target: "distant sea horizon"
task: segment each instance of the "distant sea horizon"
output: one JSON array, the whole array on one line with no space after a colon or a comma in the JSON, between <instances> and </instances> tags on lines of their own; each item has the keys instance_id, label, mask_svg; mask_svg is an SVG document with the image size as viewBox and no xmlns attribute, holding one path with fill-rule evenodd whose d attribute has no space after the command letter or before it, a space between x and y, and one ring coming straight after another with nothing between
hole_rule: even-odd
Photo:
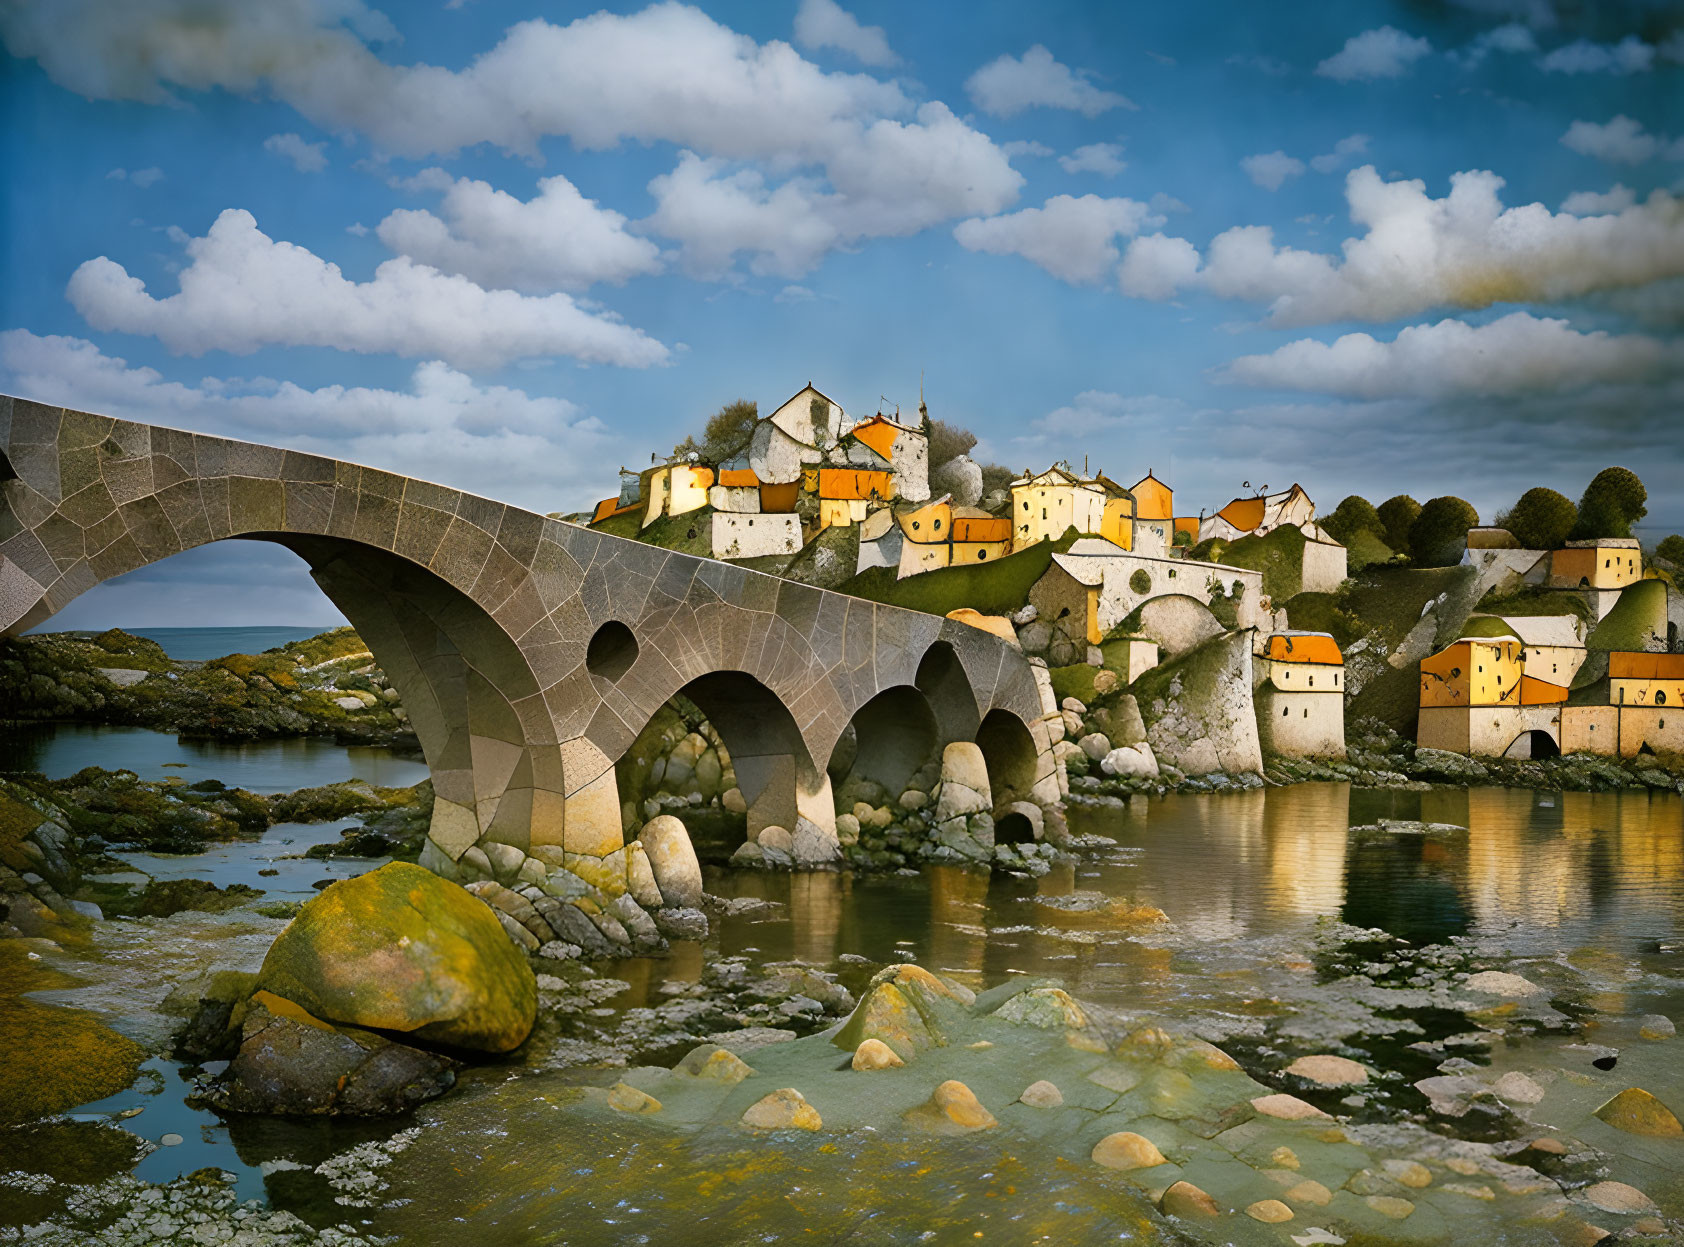
<instances>
[{"instance_id":1,"label":"distant sea horizon","mask_svg":"<svg viewBox=\"0 0 1684 1247\"><path fill-rule=\"evenodd\" d=\"M203 661L233 654L255 654L346 625L332 623L319 625L286 625L199 627L119 627L121 631L157 642L171 659L183 661ZM72 634L86 636L98 635L97 630L77 629ZM50 623L36 631L56 631Z\"/></svg>"}]
</instances>

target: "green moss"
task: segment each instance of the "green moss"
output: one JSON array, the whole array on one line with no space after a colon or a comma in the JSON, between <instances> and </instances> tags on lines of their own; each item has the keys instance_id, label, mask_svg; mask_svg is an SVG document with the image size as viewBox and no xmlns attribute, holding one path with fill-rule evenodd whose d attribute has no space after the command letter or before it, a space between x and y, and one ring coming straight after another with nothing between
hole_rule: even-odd
<instances>
[{"instance_id":1,"label":"green moss","mask_svg":"<svg viewBox=\"0 0 1684 1247\"><path fill-rule=\"evenodd\" d=\"M1642 651L1650 648L1657 641L1664 642L1667 635L1667 613L1666 586L1659 580L1643 580L1626 587L1613 608L1593 630L1586 642L1587 649L1609 651Z\"/></svg>"},{"instance_id":2,"label":"green moss","mask_svg":"<svg viewBox=\"0 0 1684 1247\"><path fill-rule=\"evenodd\" d=\"M986 614L1010 614L1027 603L1029 591L1050 566L1052 553L1066 551L1078 538L1072 529L1056 542L1042 541L994 562L944 569L898 579L894 568L871 568L836 586L838 591L865 599L941 615L966 606Z\"/></svg>"},{"instance_id":3,"label":"green moss","mask_svg":"<svg viewBox=\"0 0 1684 1247\"><path fill-rule=\"evenodd\" d=\"M1586 599L1578 593L1527 586L1517 592L1505 595L1490 592L1479 602L1478 609L1483 612L1506 616L1541 616L1568 615L1580 617L1588 625L1594 624L1591 609Z\"/></svg>"},{"instance_id":4,"label":"green moss","mask_svg":"<svg viewBox=\"0 0 1684 1247\"><path fill-rule=\"evenodd\" d=\"M1288 524L1281 526L1262 536L1245 536L1228 543L1214 538L1192 548L1189 558L1257 571L1263 574L1263 593L1275 601L1282 602L1298 594L1302 588L1303 550L1308 540L1297 526Z\"/></svg>"},{"instance_id":5,"label":"green moss","mask_svg":"<svg viewBox=\"0 0 1684 1247\"><path fill-rule=\"evenodd\" d=\"M1289 626L1297 630L1330 633L1342 649L1361 637L1364 631L1362 623L1347 607L1347 595L1316 592L1305 592L1294 596L1285 603Z\"/></svg>"},{"instance_id":6,"label":"green moss","mask_svg":"<svg viewBox=\"0 0 1684 1247\"><path fill-rule=\"evenodd\" d=\"M1132 691L1148 724L1157 720L1150 707L1157 701L1187 703L1195 707L1207 705L1217 694L1221 676L1228 659L1232 638L1225 634L1211 638L1143 673L1133 686ZM1171 697L1170 684L1179 678L1181 686L1179 697Z\"/></svg>"},{"instance_id":7,"label":"green moss","mask_svg":"<svg viewBox=\"0 0 1684 1247\"><path fill-rule=\"evenodd\" d=\"M22 997L23 993L74 986L74 979L30 961L22 941L0 941L0 1051L8 1055L0 1064L0 1126L7 1126L62 1112L120 1091L132 1083L147 1054L140 1045L110 1029L89 1012L46 1005Z\"/></svg>"},{"instance_id":8,"label":"green moss","mask_svg":"<svg viewBox=\"0 0 1684 1247\"><path fill-rule=\"evenodd\" d=\"M1395 552L1373 533L1366 529L1359 529L1346 544L1347 552L1347 572L1353 574L1369 566L1388 562L1395 557Z\"/></svg>"},{"instance_id":9,"label":"green moss","mask_svg":"<svg viewBox=\"0 0 1684 1247\"><path fill-rule=\"evenodd\" d=\"M1055 695L1061 701L1068 697L1073 697L1089 705L1095 700L1094 679L1100 669L1083 663L1048 669Z\"/></svg>"},{"instance_id":10,"label":"green moss","mask_svg":"<svg viewBox=\"0 0 1684 1247\"><path fill-rule=\"evenodd\" d=\"M1513 629L1504 619L1489 615L1476 615L1471 617L1463 624L1458 638L1480 638L1513 637L1518 640Z\"/></svg>"}]
</instances>

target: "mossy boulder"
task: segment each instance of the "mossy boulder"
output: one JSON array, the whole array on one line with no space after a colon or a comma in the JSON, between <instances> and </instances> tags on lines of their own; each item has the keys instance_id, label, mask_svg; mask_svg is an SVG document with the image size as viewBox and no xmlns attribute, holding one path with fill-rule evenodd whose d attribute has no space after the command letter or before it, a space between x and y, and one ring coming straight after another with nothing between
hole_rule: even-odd
<instances>
[{"instance_id":1,"label":"mossy boulder","mask_svg":"<svg viewBox=\"0 0 1684 1247\"><path fill-rule=\"evenodd\" d=\"M259 975L259 986L328 1021L406 1034L449 1047L496 1052L510 1051L526 1039L535 1020L537 997L535 973L507 937L490 908L463 889L418 866L394 861L371 873L334 883L304 906L269 951Z\"/></svg>"},{"instance_id":2,"label":"mossy boulder","mask_svg":"<svg viewBox=\"0 0 1684 1247\"><path fill-rule=\"evenodd\" d=\"M837 1046L853 1052L867 1039L878 1039L906 1061L920 1050L946 1045L950 1035L966 1019L970 1002L959 986L913 964L891 966L875 975L852 1015L831 1040Z\"/></svg>"}]
</instances>

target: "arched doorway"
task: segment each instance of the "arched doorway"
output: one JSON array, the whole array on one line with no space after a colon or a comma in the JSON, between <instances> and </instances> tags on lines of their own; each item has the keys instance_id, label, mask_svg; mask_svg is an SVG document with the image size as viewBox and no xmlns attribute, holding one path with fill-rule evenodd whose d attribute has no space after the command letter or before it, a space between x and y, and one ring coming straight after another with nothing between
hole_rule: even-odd
<instances>
[{"instance_id":1,"label":"arched doorway","mask_svg":"<svg viewBox=\"0 0 1684 1247\"><path fill-rule=\"evenodd\" d=\"M1037 752L1033 736L1021 719L1009 711L994 709L983 719L975 738L983 755L989 778L993 804L996 809L1015 801L1031 800L1037 769Z\"/></svg>"},{"instance_id":2,"label":"arched doorway","mask_svg":"<svg viewBox=\"0 0 1684 1247\"><path fill-rule=\"evenodd\" d=\"M1560 756L1559 744L1553 735L1546 730L1536 729L1519 734L1504 752L1503 757L1513 759L1540 759Z\"/></svg>"}]
</instances>

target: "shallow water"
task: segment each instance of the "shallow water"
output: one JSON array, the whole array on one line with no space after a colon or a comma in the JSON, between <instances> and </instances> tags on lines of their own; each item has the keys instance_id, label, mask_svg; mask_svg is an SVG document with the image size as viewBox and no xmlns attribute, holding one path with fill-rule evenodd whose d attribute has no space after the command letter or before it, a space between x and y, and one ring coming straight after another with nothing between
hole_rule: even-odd
<instances>
[{"instance_id":1,"label":"shallow water","mask_svg":"<svg viewBox=\"0 0 1684 1247\"><path fill-rule=\"evenodd\" d=\"M208 779L266 794L359 779L383 787L407 787L427 778L428 769L419 755L376 746L346 746L317 738L292 738L241 743L187 739L141 727L54 723L0 723L0 772L40 771L52 779L66 778L88 766L132 770L143 780L158 781L175 775L190 783Z\"/></svg>"},{"instance_id":2,"label":"shallow water","mask_svg":"<svg viewBox=\"0 0 1684 1247\"><path fill-rule=\"evenodd\" d=\"M911 959L980 990L1021 974L1056 978L1082 1001L1222 1043L1256 1079L1287 1089L1277 1071L1303 1052L1339 1051L1372 1066L1380 1077L1358 1102L1291 1088L1360 1125L1415 1124L1448 1138L1499 1140L1527 1127L1502 1113L1437 1116L1411 1084L1459 1058L1471 1069L1531 1071L1598 1100L1631 1081L1684 1108L1684 1063L1674 1045L1637 1041L1637 1018L1656 1012L1684 1020L1684 959L1672 951L1684 928L1684 804L1675 793L1563 794L1494 789L1390 793L1321 784L1239 793L1136 799L1123 808L1072 808L1072 830L1095 838L1078 862L1034 881L932 867L913 877L707 871L708 891L775 902L755 912L717 920L708 945L602 967L631 986L604 1003L617 1011L661 1002L663 983L696 981L707 958L743 953L759 963L792 959L833 970L857 993L880 963ZM651 1124L603 1125L567 1115L574 1084L613 1082L614 1071L531 1072L532 1062L469 1071L460 1091L422 1110L426 1130L388 1170L403 1206L345 1212L317 1176L292 1168L262 1176L265 1161L313 1165L335 1150L412 1126L412 1119L364 1127L192 1121L192 1165L216 1164L318 1225L337 1218L421 1242L753 1242L796 1238L848 1242L1073 1241L1159 1241L1137 1192L1051 1141L908 1143L894 1127L775 1145L711 1133L685 1138ZM151 942L172 945L171 980L205 968L207 944L221 961L252 969L277 924L234 914L127 927L101 941L134 978L93 994L126 1030L159 1026L148 1005L123 1021L122 993L145 994L132 967ZM1445 977L1488 967L1525 975L1547 989L1518 1024L1485 1031L1432 995ZM1684 1164L1637 1155L1617 1175L1644 1188L1671 1218L1684 1215ZM182 873L271 887L246 873L279 843L245 859L171 859ZM180 1085L167 1079L144 1096L153 1125L179 1118ZM1461 828L1430 835L1350 831L1382 819L1417 819ZM1548 1231L1491 1226L1482 1205L1479 1242L1550 1242ZM1167 923L1129 921L1083 892L1163 909ZM1621 1051L1620 1072L1598 1083L1587 1042ZM324 863L307 862L272 882L277 895L294 895ZM151 1168L187 1170L186 1145L149 1156ZM1245 1242L1264 1229L1250 1222L1232 1229ZM218 949L215 932L239 933Z\"/></svg>"}]
</instances>

